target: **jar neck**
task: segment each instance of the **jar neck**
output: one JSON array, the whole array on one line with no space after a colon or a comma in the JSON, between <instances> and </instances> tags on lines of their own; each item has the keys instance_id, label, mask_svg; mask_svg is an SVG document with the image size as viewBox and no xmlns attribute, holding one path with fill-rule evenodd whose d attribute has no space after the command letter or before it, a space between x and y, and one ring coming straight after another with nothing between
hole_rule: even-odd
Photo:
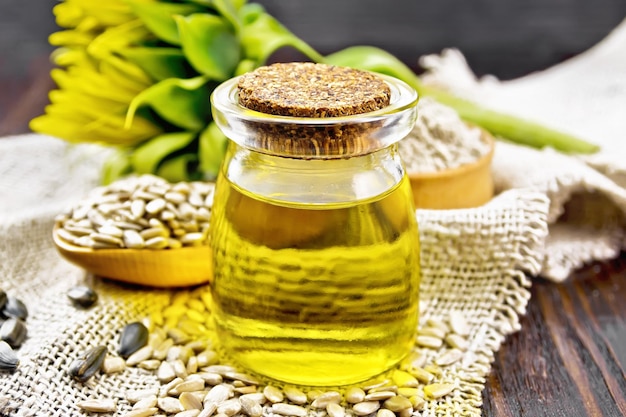
<instances>
[{"instance_id":1,"label":"jar neck","mask_svg":"<svg viewBox=\"0 0 626 417\"><path fill-rule=\"evenodd\" d=\"M417 93L410 86L394 78L378 74L389 86L391 93L389 106L371 112L338 117L299 117L271 115L251 110L240 105L238 101L238 78L234 78L219 85L214 91L211 97L213 119L222 132L231 140L244 147L271 155L307 159L341 159L370 154L385 148L399 141L410 132L417 118Z\"/></svg>"},{"instance_id":2,"label":"jar neck","mask_svg":"<svg viewBox=\"0 0 626 417\"><path fill-rule=\"evenodd\" d=\"M277 204L298 206L306 204L308 209L312 205L334 206L350 205L382 195L394 188L405 175L404 167L395 144L372 153L350 158L325 160L290 158L266 154L245 148L231 141L220 174L242 192L266 199Z\"/></svg>"}]
</instances>

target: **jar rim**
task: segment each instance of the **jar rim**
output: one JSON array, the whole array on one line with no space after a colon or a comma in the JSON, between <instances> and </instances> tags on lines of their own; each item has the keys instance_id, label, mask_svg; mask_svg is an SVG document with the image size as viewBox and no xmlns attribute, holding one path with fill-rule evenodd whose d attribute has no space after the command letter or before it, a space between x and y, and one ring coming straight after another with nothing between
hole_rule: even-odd
<instances>
[{"instance_id":1,"label":"jar rim","mask_svg":"<svg viewBox=\"0 0 626 417\"><path fill-rule=\"evenodd\" d=\"M222 83L214 89L210 99L212 108L226 115L232 115L249 122L259 123L270 122L274 124L284 124L308 126L323 126L342 125L360 123L368 123L380 121L394 114L408 110L416 106L418 101L418 95L415 90L402 80L384 74L374 73L378 77L382 78L391 90L390 104L380 109L368 112L351 115L318 118L276 115L265 113L250 109L238 103L238 83L241 76L234 77Z\"/></svg>"},{"instance_id":2,"label":"jar rim","mask_svg":"<svg viewBox=\"0 0 626 417\"><path fill-rule=\"evenodd\" d=\"M391 76L376 74L387 84L391 92L389 105L379 110L351 115L319 118L268 114L247 108L238 102L238 77L225 81L216 88L211 96L211 108L214 122L228 139L242 146L255 151L283 157L310 159L324 159L347 158L371 153L392 145L408 135L416 122L418 94L414 89L404 82Z\"/></svg>"}]
</instances>

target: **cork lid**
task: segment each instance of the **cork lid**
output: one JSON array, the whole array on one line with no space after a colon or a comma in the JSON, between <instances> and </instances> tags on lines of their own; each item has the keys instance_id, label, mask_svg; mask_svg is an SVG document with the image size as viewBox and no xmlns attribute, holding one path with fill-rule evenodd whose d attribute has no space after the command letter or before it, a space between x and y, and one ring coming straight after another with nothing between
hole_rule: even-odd
<instances>
[{"instance_id":1,"label":"cork lid","mask_svg":"<svg viewBox=\"0 0 626 417\"><path fill-rule=\"evenodd\" d=\"M351 68L304 62L293 62L291 63L279 63L262 67L242 76L238 83L239 104L249 109L272 115L317 118L322 118L355 115L382 109L390 104L391 90L384 80L372 73Z\"/></svg>"},{"instance_id":2,"label":"cork lid","mask_svg":"<svg viewBox=\"0 0 626 417\"><path fill-rule=\"evenodd\" d=\"M325 159L348 158L370 154L394 144L409 133L416 119L417 92L405 83L393 77L355 69L321 64L299 62L295 63L281 63L263 67L220 84L211 95L211 105L214 122L230 140L247 149L275 156L303 159Z\"/></svg>"}]
</instances>

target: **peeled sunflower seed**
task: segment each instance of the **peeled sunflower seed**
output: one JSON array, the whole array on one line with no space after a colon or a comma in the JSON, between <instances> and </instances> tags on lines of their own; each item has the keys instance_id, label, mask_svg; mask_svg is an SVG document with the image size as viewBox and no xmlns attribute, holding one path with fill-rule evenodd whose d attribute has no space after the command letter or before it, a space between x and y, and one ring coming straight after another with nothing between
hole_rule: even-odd
<instances>
[{"instance_id":1,"label":"peeled sunflower seed","mask_svg":"<svg viewBox=\"0 0 626 417\"><path fill-rule=\"evenodd\" d=\"M251 417L260 417L263 413L263 409L260 404L249 397L241 396L239 400L242 406L242 409L245 414Z\"/></svg>"},{"instance_id":2,"label":"peeled sunflower seed","mask_svg":"<svg viewBox=\"0 0 626 417\"><path fill-rule=\"evenodd\" d=\"M380 407L380 403L377 401L365 401L353 405L353 411L357 416L365 416L373 413L377 411Z\"/></svg>"},{"instance_id":3,"label":"peeled sunflower seed","mask_svg":"<svg viewBox=\"0 0 626 417\"><path fill-rule=\"evenodd\" d=\"M105 412L115 412L117 409L117 401L113 399L90 399L88 400L81 401L76 404L79 408L85 411L102 413Z\"/></svg>"},{"instance_id":4,"label":"peeled sunflower seed","mask_svg":"<svg viewBox=\"0 0 626 417\"><path fill-rule=\"evenodd\" d=\"M345 415L345 408L340 405L336 403L329 403L326 408L327 414L328 412L329 417L344 417Z\"/></svg>"},{"instance_id":5,"label":"peeled sunflower seed","mask_svg":"<svg viewBox=\"0 0 626 417\"><path fill-rule=\"evenodd\" d=\"M122 357L127 358L134 353L146 345L148 341L149 332L145 325L140 322L134 322L125 326L122 332L118 352Z\"/></svg>"},{"instance_id":6,"label":"peeled sunflower seed","mask_svg":"<svg viewBox=\"0 0 626 417\"><path fill-rule=\"evenodd\" d=\"M67 296L75 307L88 308L95 304L98 298L97 293L93 289L88 286L84 285L78 285L73 287L67 292Z\"/></svg>"},{"instance_id":7,"label":"peeled sunflower seed","mask_svg":"<svg viewBox=\"0 0 626 417\"><path fill-rule=\"evenodd\" d=\"M471 330L470 326L465 317L460 311L454 311L450 313L449 320L450 327L453 332L462 336L468 336Z\"/></svg>"},{"instance_id":8,"label":"peeled sunflower seed","mask_svg":"<svg viewBox=\"0 0 626 417\"><path fill-rule=\"evenodd\" d=\"M342 398L340 393L335 391L329 391L325 392L316 398L310 405L314 408L326 408L329 403L340 403Z\"/></svg>"},{"instance_id":9,"label":"peeled sunflower seed","mask_svg":"<svg viewBox=\"0 0 626 417\"><path fill-rule=\"evenodd\" d=\"M436 364L442 366L447 366L452 364L460 360L463 356L463 352L458 349L451 349L442 355L438 357L435 361Z\"/></svg>"},{"instance_id":10,"label":"peeled sunflower seed","mask_svg":"<svg viewBox=\"0 0 626 417\"><path fill-rule=\"evenodd\" d=\"M69 374L76 380L80 382L85 382L94 375L101 369L107 353L106 347L102 346L98 346L89 350L70 365Z\"/></svg>"},{"instance_id":11,"label":"peeled sunflower seed","mask_svg":"<svg viewBox=\"0 0 626 417\"><path fill-rule=\"evenodd\" d=\"M3 316L9 318L15 318L20 319L25 321L28 316L28 311L26 305L22 301L17 298L13 297L7 297L4 307L1 307L0 310Z\"/></svg>"},{"instance_id":12,"label":"peeled sunflower seed","mask_svg":"<svg viewBox=\"0 0 626 417\"><path fill-rule=\"evenodd\" d=\"M0 341L0 371L12 371L16 369L19 364L19 360L17 356L9 344L3 341Z\"/></svg>"},{"instance_id":13,"label":"peeled sunflower seed","mask_svg":"<svg viewBox=\"0 0 626 417\"><path fill-rule=\"evenodd\" d=\"M424 388L424 393L426 398L431 399L437 399L446 395L450 393L454 388L454 384L446 383L433 383L435 384L426 385Z\"/></svg>"},{"instance_id":14,"label":"peeled sunflower seed","mask_svg":"<svg viewBox=\"0 0 626 417\"><path fill-rule=\"evenodd\" d=\"M345 394L346 400L349 403L353 404L361 402L363 402L365 398L365 393L361 388L357 387L352 387L347 390Z\"/></svg>"},{"instance_id":15,"label":"peeled sunflower seed","mask_svg":"<svg viewBox=\"0 0 626 417\"><path fill-rule=\"evenodd\" d=\"M299 389L294 387L287 386L283 390L285 395L289 400L295 404L300 405L307 403L307 398L306 394Z\"/></svg>"},{"instance_id":16,"label":"peeled sunflower seed","mask_svg":"<svg viewBox=\"0 0 626 417\"><path fill-rule=\"evenodd\" d=\"M383 406L386 408L394 412L399 412L403 410L412 408L412 404L408 398L401 396L395 396L385 400Z\"/></svg>"},{"instance_id":17,"label":"peeled sunflower seed","mask_svg":"<svg viewBox=\"0 0 626 417\"><path fill-rule=\"evenodd\" d=\"M263 393L267 399L268 400L273 403L279 403L283 401L284 397L282 391L278 388L271 385L267 385L263 390Z\"/></svg>"},{"instance_id":18,"label":"peeled sunflower seed","mask_svg":"<svg viewBox=\"0 0 626 417\"><path fill-rule=\"evenodd\" d=\"M102 369L104 373L109 374L121 372L126 368L126 363L122 358L118 357L109 356L104 360L103 364Z\"/></svg>"},{"instance_id":19,"label":"peeled sunflower seed","mask_svg":"<svg viewBox=\"0 0 626 417\"><path fill-rule=\"evenodd\" d=\"M271 408L273 413L278 414L285 416L306 417L307 413L306 409L301 406L283 403L274 403Z\"/></svg>"},{"instance_id":20,"label":"peeled sunflower seed","mask_svg":"<svg viewBox=\"0 0 626 417\"><path fill-rule=\"evenodd\" d=\"M384 408L377 410L377 412L376 417L395 417L396 415L394 412L388 409Z\"/></svg>"},{"instance_id":21,"label":"peeled sunflower seed","mask_svg":"<svg viewBox=\"0 0 626 417\"><path fill-rule=\"evenodd\" d=\"M25 324L22 320L14 318L10 318L3 323L0 328L0 339L4 341L9 344L13 348L19 348L26 338L27 334L27 329Z\"/></svg>"}]
</instances>

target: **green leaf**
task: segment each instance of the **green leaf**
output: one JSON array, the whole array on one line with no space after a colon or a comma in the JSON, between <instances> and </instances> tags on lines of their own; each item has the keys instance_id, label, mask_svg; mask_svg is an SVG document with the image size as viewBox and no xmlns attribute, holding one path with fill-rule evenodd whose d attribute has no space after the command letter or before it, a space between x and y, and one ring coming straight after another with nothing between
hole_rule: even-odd
<instances>
[{"instance_id":1,"label":"green leaf","mask_svg":"<svg viewBox=\"0 0 626 417\"><path fill-rule=\"evenodd\" d=\"M180 45L179 35L176 23L173 16L180 15L187 15L199 12L207 12L207 8L194 4L183 4L159 2L147 2L132 0L127 0L133 11L139 17L152 33L160 39L171 44Z\"/></svg>"},{"instance_id":2,"label":"green leaf","mask_svg":"<svg viewBox=\"0 0 626 417\"><path fill-rule=\"evenodd\" d=\"M134 47L130 48L125 48L118 51L122 56L142 68L153 80L158 81L168 78L187 78L195 72L188 64L184 55L179 48L153 47Z\"/></svg>"},{"instance_id":3,"label":"green leaf","mask_svg":"<svg viewBox=\"0 0 626 417\"><path fill-rule=\"evenodd\" d=\"M132 172L132 168L128 150L123 148L119 148L113 154L108 157L103 166L102 177L102 181L105 186L120 178L131 173Z\"/></svg>"},{"instance_id":4,"label":"green leaf","mask_svg":"<svg viewBox=\"0 0 626 417\"><path fill-rule=\"evenodd\" d=\"M183 51L192 66L199 72L215 80L222 81L231 77L240 59L240 50L239 41L231 26L218 16L207 14L196 14L186 17L176 16Z\"/></svg>"},{"instance_id":5,"label":"green leaf","mask_svg":"<svg viewBox=\"0 0 626 417\"><path fill-rule=\"evenodd\" d=\"M212 180L216 178L227 147L228 141L226 137L217 126L214 122L211 122L206 129L201 132L199 139L199 156L200 168L207 180Z\"/></svg>"},{"instance_id":6,"label":"green leaf","mask_svg":"<svg viewBox=\"0 0 626 417\"><path fill-rule=\"evenodd\" d=\"M241 28L241 24L238 17L238 13L237 6L230 0L213 0L213 5L216 9L225 19L229 21L233 28L238 32Z\"/></svg>"},{"instance_id":7,"label":"green leaf","mask_svg":"<svg viewBox=\"0 0 626 417\"><path fill-rule=\"evenodd\" d=\"M156 173L161 163L172 153L184 148L192 142L195 137L195 132L176 132L159 135L153 138L136 148L131 157L131 163L135 172L140 174L151 173Z\"/></svg>"},{"instance_id":8,"label":"green leaf","mask_svg":"<svg viewBox=\"0 0 626 417\"><path fill-rule=\"evenodd\" d=\"M198 159L197 155L188 153L187 154L179 155L170 159L163 160L156 173L160 177L164 178L170 182L176 182L194 180L194 178L190 178L190 169L189 171L190 164L196 163Z\"/></svg>"},{"instance_id":9,"label":"green leaf","mask_svg":"<svg viewBox=\"0 0 626 417\"><path fill-rule=\"evenodd\" d=\"M347 48L332 54L325 57L323 61L328 64L339 66L343 66L372 71L392 76L400 79L404 81L420 92L421 86L421 82L414 72L396 57L388 52L376 47L368 46L356 46Z\"/></svg>"},{"instance_id":10,"label":"green leaf","mask_svg":"<svg viewBox=\"0 0 626 417\"><path fill-rule=\"evenodd\" d=\"M215 6L216 1L214 0L186 0L190 2L210 7L216 7L216 4ZM227 2L233 7L237 10L238 10L248 1L246 0L224 0Z\"/></svg>"},{"instance_id":11,"label":"green leaf","mask_svg":"<svg viewBox=\"0 0 626 417\"><path fill-rule=\"evenodd\" d=\"M262 15L266 13L265 8L261 5L257 3L250 3L242 7L239 11L239 20L243 23L241 24L247 25L252 23L258 18Z\"/></svg>"},{"instance_id":12,"label":"green leaf","mask_svg":"<svg viewBox=\"0 0 626 417\"><path fill-rule=\"evenodd\" d=\"M170 123L188 130L201 130L210 118L210 107L209 98L211 90L206 86L207 78L200 76L190 79L169 78L152 85L134 97L129 106L126 119L127 126L131 123L139 107L144 106L149 106L161 117Z\"/></svg>"},{"instance_id":13,"label":"green leaf","mask_svg":"<svg viewBox=\"0 0 626 417\"><path fill-rule=\"evenodd\" d=\"M314 61L322 62L324 58L306 43L297 37L273 17L266 13L259 13L259 11L254 9L241 19L245 21L241 34L241 40L244 53L246 58L254 59L258 64L264 64L272 53L281 48L287 46L293 47L301 52Z\"/></svg>"},{"instance_id":14,"label":"green leaf","mask_svg":"<svg viewBox=\"0 0 626 417\"><path fill-rule=\"evenodd\" d=\"M256 61L248 59L245 59L241 61L240 62L235 70L234 75L234 76L238 76L246 73L253 70L258 67Z\"/></svg>"}]
</instances>

